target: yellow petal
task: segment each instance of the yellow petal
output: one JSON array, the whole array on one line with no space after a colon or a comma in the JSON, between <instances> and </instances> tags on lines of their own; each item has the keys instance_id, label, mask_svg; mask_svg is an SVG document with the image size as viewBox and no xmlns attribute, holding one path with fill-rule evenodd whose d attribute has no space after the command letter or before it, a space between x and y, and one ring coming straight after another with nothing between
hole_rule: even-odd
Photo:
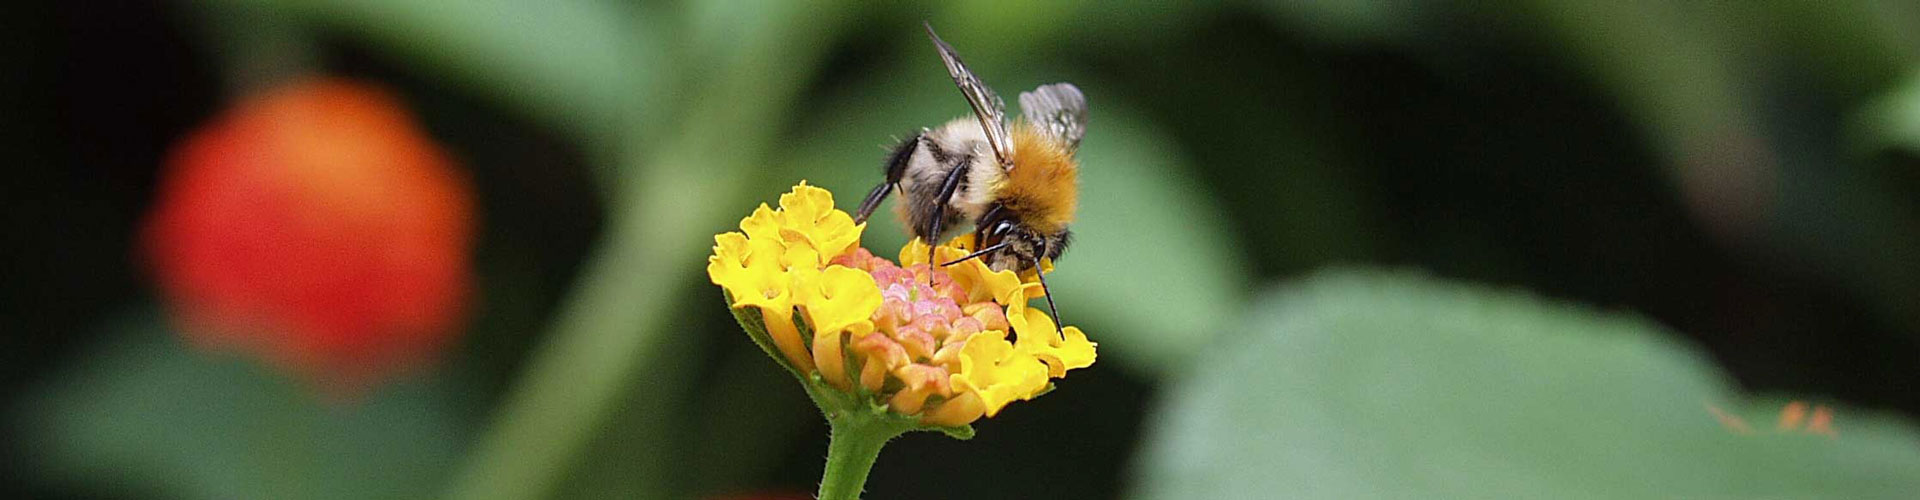
<instances>
[{"instance_id":1,"label":"yellow petal","mask_svg":"<svg viewBox=\"0 0 1920 500\"><path fill-rule=\"evenodd\" d=\"M787 269L791 272L796 271L814 271L822 268L825 262L819 252L810 246L802 244L783 248L779 262L782 267Z\"/></svg>"},{"instance_id":2,"label":"yellow petal","mask_svg":"<svg viewBox=\"0 0 1920 500\"><path fill-rule=\"evenodd\" d=\"M874 330L870 321L863 320L834 330L818 330L811 341L813 358L822 377L830 383L843 390L851 390L851 382L846 371L847 351L853 340L869 336Z\"/></svg>"},{"instance_id":3,"label":"yellow petal","mask_svg":"<svg viewBox=\"0 0 1920 500\"><path fill-rule=\"evenodd\" d=\"M1031 350L1050 346L1050 342L1058 339L1055 323L1042 310L1032 307L1019 308L1018 314L1009 317L1009 322L1013 327L1018 338L1016 347Z\"/></svg>"},{"instance_id":4,"label":"yellow petal","mask_svg":"<svg viewBox=\"0 0 1920 500\"><path fill-rule=\"evenodd\" d=\"M835 387L843 390L850 390L851 386L845 370L845 361L844 332L835 331L831 333L817 334L812 343L812 355L816 363L817 369L823 379Z\"/></svg>"},{"instance_id":5,"label":"yellow petal","mask_svg":"<svg viewBox=\"0 0 1920 500\"><path fill-rule=\"evenodd\" d=\"M856 246L865 224L854 224L850 215L843 211L835 210L831 193L823 189L807 185L803 182L790 192L782 196L780 202L782 208L778 212L778 235L785 245L792 247L801 246L810 247L821 256L823 263L846 253Z\"/></svg>"},{"instance_id":6,"label":"yellow petal","mask_svg":"<svg viewBox=\"0 0 1920 500\"><path fill-rule=\"evenodd\" d=\"M1037 269L1028 269L1020 273L1020 277L1023 282L1030 283L1038 283L1038 274L1042 272L1049 274L1054 273L1054 265L1052 259L1043 257ZM1045 295L1045 293L1039 293L1031 296L1033 299Z\"/></svg>"},{"instance_id":7,"label":"yellow petal","mask_svg":"<svg viewBox=\"0 0 1920 500\"><path fill-rule=\"evenodd\" d=\"M748 258L749 250L749 240L745 234L738 232L727 232L715 236L714 256L737 262L743 262Z\"/></svg>"},{"instance_id":8,"label":"yellow petal","mask_svg":"<svg viewBox=\"0 0 1920 500\"><path fill-rule=\"evenodd\" d=\"M946 267L946 271L954 278L955 282L969 292L964 302L978 302L992 299L1006 305L1015 302L1007 296L1022 287L1022 282L1019 276L1011 271L994 271L988 267L983 258L975 258ZM950 257L941 256L949 261L954 258L963 257L966 253L959 253Z\"/></svg>"},{"instance_id":9,"label":"yellow petal","mask_svg":"<svg viewBox=\"0 0 1920 500\"><path fill-rule=\"evenodd\" d=\"M960 374L968 375L969 382L990 383L991 368L1012 352L1012 344L1006 341L1006 333L997 331L979 332L969 338L960 353Z\"/></svg>"},{"instance_id":10,"label":"yellow petal","mask_svg":"<svg viewBox=\"0 0 1920 500\"><path fill-rule=\"evenodd\" d=\"M980 397L975 394L968 392L956 394L953 398L940 404L922 417L921 421L929 425L954 427L968 424L978 419L984 414L985 406Z\"/></svg>"},{"instance_id":11,"label":"yellow petal","mask_svg":"<svg viewBox=\"0 0 1920 500\"><path fill-rule=\"evenodd\" d=\"M752 239L742 233L730 232L717 235L713 255L709 257L708 273L712 281L727 290L734 300L732 308L753 307L759 309L770 337L781 352L793 365L803 370L813 370L813 364L806 348L807 342L800 338L796 326L792 323L793 299L789 276L783 272L778 258L781 248L770 240Z\"/></svg>"},{"instance_id":12,"label":"yellow petal","mask_svg":"<svg viewBox=\"0 0 1920 500\"><path fill-rule=\"evenodd\" d=\"M1096 359L1096 343L1090 342L1082 331L1076 327L1067 326L1059 336L1049 334L1041 336L1051 340L1043 344L1029 349L1033 356L1047 364L1051 378L1060 378L1065 376L1067 370L1089 367Z\"/></svg>"},{"instance_id":13,"label":"yellow petal","mask_svg":"<svg viewBox=\"0 0 1920 500\"><path fill-rule=\"evenodd\" d=\"M995 300L1004 301L1006 318L1013 332L1024 337L1028 332L1037 331L1039 326L1034 324L1036 320L1044 318L1049 325L1051 324L1050 318L1046 318L1043 312L1032 307L1025 294L1026 288L1022 287L1013 290L1009 293ZM1039 313L1036 317L1035 313Z\"/></svg>"},{"instance_id":14,"label":"yellow petal","mask_svg":"<svg viewBox=\"0 0 1920 500\"><path fill-rule=\"evenodd\" d=\"M845 212L836 210L828 213L818 220L810 240L815 247L829 259L843 255L857 245L866 224L854 224L851 216Z\"/></svg>"},{"instance_id":15,"label":"yellow petal","mask_svg":"<svg viewBox=\"0 0 1920 500\"><path fill-rule=\"evenodd\" d=\"M779 229L781 225L780 216L763 202L753 213L741 221L740 227L750 239L770 241L778 241L780 237Z\"/></svg>"},{"instance_id":16,"label":"yellow petal","mask_svg":"<svg viewBox=\"0 0 1920 500\"><path fill-rule=\"evenodd\" d=\"M995 383L984 387L975 387L986 407L986 416L993 417L1007 405L1015 401L1031 399L1044 390L1048 382L1047 371L1045 364L1030 356L1015 356L1006 359L995 368Z\"/></svg>"},{"instance_id":17,"label":"yellow petal","mask_svg":"<svg viewBox=\"0 0 1920 500\"><path fill-rule=\"evenodd\" d=\"M928 249L927 243L916 237L903 246L897 257L900 267L907 268L915 265L927 263Z\"/></svg>"},{"instance_id":18,"label":"yellow petal","mask_svg":"<svg viewBox=\"0 0 1920 500\"><path fill-rule=\"evenodd\" d=\"M819 332L830 332L841 331L857 323L868 322L883 300L877 285L870 274L864 271L833 264L805 283L799 285L796 300L806 311L813 327Z\"/></svg>"},{"instance_id":19,"label":"yellow petal","mask_svg":"<svg viewBox=\"0 0 1920 500\"><path fill-rule=\"evenodd\" d=\"M832 225L816 225L812 226L798 225L782 226L779 232L783 244L791 248L806 248L820 256L821 265L848 253L857 246L862 232L865 226L852 224L851 217L843 212L835 211L825 219Z\"/></svg>"},{"instance_id":20,"label":"yellow petal","mask_svg":"<svg viewBox=\"0 0 1920 500\"><path fill-rule=\"evenodd\" d=\"M1062 378L1067 370L1083 368L1091 365L1095 358L1095 344L1089 341L1079 328L1070 326L1057 330L1057 325L1043 310L1026 305L1023 301L1007 307L1008 321L1018 336L1015 348L1047 364L1050 378Z\"/></svg>"},{"instance_id":21,"label":"yellow petal","mask_svg":"<svg viewBox=\"0 0 1920 500\"><path fill-rule=\"evenodd\" d=\"M708 272L712 281L726 289L734 298L734 307L742 307L751 305L772 308L792 308L792 299L786 278L777 266L735 261L721 256L712 256L709 260Z\"/></svg>"},{"instance_id":22,"label":"yellow petal","mask_svg":"<svg viewBox=\"0 0 1920 500\"><path fill-rule=\"evenodd\" d=\"M953 375L952 380L956 392L969 392L977 395L984 407L985 416L993 417L1010 402L1032 398L1045 389L1048 379L1047 365L1028 353L1014 349L1002 332L982 332L970 337L961 352L961 371Z\"/></svg>"},{"instance_id":23,"label":"yellow petal","mask_svg":"<svg viewBox=\"0 0 1920 500\"><path fill-rule=\"evenodd\" d=\"M858 381L862 388L871 393L878 393L884 389L888 370L884 365L869 360L861 365Z\"/></svg>"},{"instance_id":24,"label":"yellow petal","mask_svg":"<svg viewBox=\"0 0 1920 500\"><path fill-rule=\"evenodd\" d=\"M762 314L768 333L775 345L794 367L802 372L810 372L815 370L814 358L808 351L808 341L802 339L792 318L791 308L786 309L787 314L776 314L763 307Z\"/></svg>"},{"instance_id":25,"label":"yellow petal","mask_svg":"<svg viewBox=\"0 0 1920 500\"><path fill-rule=\"evenodd\" d=\"M808 184L803 180L788 193L781 196L779 202L789 226L802 225L812 226L822 217L834 210L834 203L831 192Z\"/></svg>"}]
</instances>

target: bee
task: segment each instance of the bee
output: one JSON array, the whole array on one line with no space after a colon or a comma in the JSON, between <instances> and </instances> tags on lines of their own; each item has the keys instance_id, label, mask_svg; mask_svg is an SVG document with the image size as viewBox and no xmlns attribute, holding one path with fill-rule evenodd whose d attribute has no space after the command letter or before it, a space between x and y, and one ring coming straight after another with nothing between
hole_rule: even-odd
<instances>
[{"instance_id":1,"label":"bee","mask_svg":"<svg viewBox=\"0 0 1920 500\"><path fill-rule=\"evenodd\" d=\"M854 221L864 223L888 196L897 191L902 198L895 208L914 235L932 245L949 229L971 222L977 250L944 266L980 257L992 270L1036 271L1044 294L1047 280L1039 268L1042 259L1057 259L1072 240L1069 226L1077 208L1077 148L1085 132L1087 105L1083 93L1071 83L1052 83L1020 94L1021 120L1009 124L1002 99L967 68L955 51L926 24L926 31L951 76L973 111L971 118L959 118L933 129L922 129L893 148L885 164L885 180L865 195ZM1046 292L1049 309L1058 318L1051 294Z\"/></svg>"}]
</instances>

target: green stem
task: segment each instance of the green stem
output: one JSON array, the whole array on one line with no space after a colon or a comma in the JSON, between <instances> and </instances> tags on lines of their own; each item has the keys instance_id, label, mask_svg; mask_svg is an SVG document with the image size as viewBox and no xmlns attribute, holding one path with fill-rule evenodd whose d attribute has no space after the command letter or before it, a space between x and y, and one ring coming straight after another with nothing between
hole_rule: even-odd
<instances>
[{"instance_id":1,"label":"green stem","mask_svg":"<svg viewBox=\"0 0 1920 500\"><path fill-rule=\"evenodd\" d=\"M817 498L821 500L858 500L867 477L885 443L910 429L890 420L856 411L830 420L831 430L827 461Z\"/></svg>"}]
</instances>

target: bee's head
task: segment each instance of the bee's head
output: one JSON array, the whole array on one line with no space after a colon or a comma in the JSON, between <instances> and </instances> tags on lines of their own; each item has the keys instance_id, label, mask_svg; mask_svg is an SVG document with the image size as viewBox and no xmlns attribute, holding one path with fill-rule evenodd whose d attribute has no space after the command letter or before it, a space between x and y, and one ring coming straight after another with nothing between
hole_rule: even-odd
<instances>
[{"instance_id":1,"label":"bee's head","mask_svg":"<svg viewBox=\"0 0 1920 500\"><path fill-rule=\"evenodd\" d=\"M1014 219L1001 219L980 228L979 248L999 248L981 256L994 271L1007 270L1022 271L1037 266L1040 258L1057 259L1065 249L1071 238L1071 232L1063 228L1056 232L1040 232Z\"/></svg>"},{"instance_id":2,"label":"bee's head","mask_svg":"<svg viewBox=\"0 0 1920 500\"><path fill-rule=\"evenodd\" d=\"M950 265L974 258L981 258L994 271L1011 270L1017 272L1034 269L1054 319L1060 318L1051 293L1046 288L1045 273L1040 269L1041 259L1057 259L1071 241L1071 232L1063 224L1053 231L1040 231L1032 224L1025 223L1019 210L1009 209L1010 205L996 204L980 218L975 230L975 240L978 249L967 256L945 264ZM1056 322L1056 331L1065 323Z\"/></svg>"},{"instance_id":3,"label":"bee's head","mask_svg":"<svg viewBox=\"0 0 1920 500\"><path fill-rule=\"evenodd\" d=\"M994 271L1010 270L1018 272L1033 268L1047 300L1049 311L1057 321L1060 317L1051 292L1046 289L1045 272L1039 268L1042 258L1057 259L1070 242L1071 232L1063 226L1056 231L1049 232L1037 231L1031 225L1023 224L1019 218L1010 216L1005 218L991 217L983 220L982 224L976 228L976 241L982 246L975 253ZM993 214L1005 213L1005 210L993 210ZM1063 322L1056 322L1057 333Z\"/></svg>"}]
</instances>

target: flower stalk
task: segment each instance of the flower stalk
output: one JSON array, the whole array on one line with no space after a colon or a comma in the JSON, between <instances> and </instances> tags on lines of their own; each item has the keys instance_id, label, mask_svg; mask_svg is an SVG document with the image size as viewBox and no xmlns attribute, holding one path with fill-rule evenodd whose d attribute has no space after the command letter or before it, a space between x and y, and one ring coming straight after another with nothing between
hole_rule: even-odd
<instances>
[{"instance_id":1,"label":"flower stalk","mask_svg":"<svg viewBox=\"0 0 1920 500\"><path fill-rule=\"evenodd\" d=\"M966 440L974 436L971 426L943 427L924 424L917 419L892 412L887 406L869 403L864 395L848 393L837 389L817 374L803 381L809 396L818 406L829 423L830 433L827 460L816 500L857 500L864 488L865 482L884 445L892 439L911 431L941 431L957 439Z\"/></svg>"},{"instance_id":2,"label":"flower stalk","mask_svg":"<svg viewBox=\"0 0 1920 500\"><path fill-rule=\"evenodd\" d=\"M873 418L855 413L842 415L839 419L830 419L830 440L826 464L817 498L821 500L850 500L859 498L865 482L885 443L911 429L895 419Z\"/></svg>"}]
</instances>

